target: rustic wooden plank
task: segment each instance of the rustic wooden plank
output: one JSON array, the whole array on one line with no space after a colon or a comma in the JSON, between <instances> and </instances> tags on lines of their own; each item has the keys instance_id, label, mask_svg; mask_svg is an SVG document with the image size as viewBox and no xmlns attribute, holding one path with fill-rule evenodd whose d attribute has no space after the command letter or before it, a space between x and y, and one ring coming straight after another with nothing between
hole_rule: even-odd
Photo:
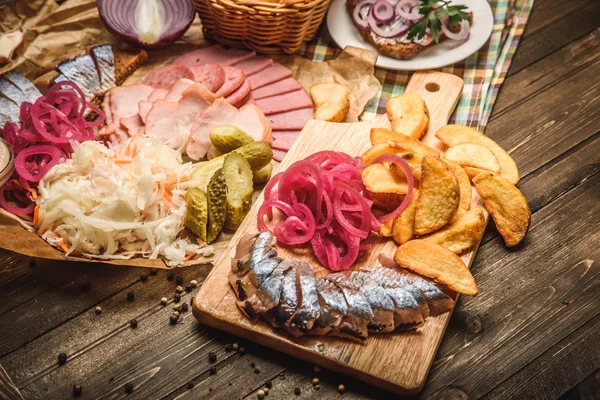
<instances>
[{"instance_id":1,"label":"rustic wooden plank","mask_svg":"<svg viewBox=\"0 0 600 400\"><path fill-rule=\"evenodd\" d=\"M558 0L536 0L529 21L508 73L509 76L525 68L575 40L584 36L598 27L598 20L600 16L600 5L597 1L581 0L562 1Z\"/></svg>"},{"instance_id":2,"label":"rustic wooden plank","mask_svg":"<svg viewBox=\"0 0 600 400\"><path fill-rule=\"evenodd\" d=\"M600 173L592 177L533 215L531 227L525 242L517 251L506 249L499 238L480 248L473 270L481 294L475 298L461 297L431 372L423 395L441 396L448 387L461 388L470 398L479 398L541 355L549 348L597 315L597 294L600 289L600 267L596 261L600 259L600 250L597 245L600 239L600 221L597 217L597 201L600 190ZM562 301L569 301L569 306L565 307Z\"/></svg>"},{"instance_id":3,"label":"rustic wooden plank","mask_svg":"<svg viewBox=\"0 0 600 400\"><path fill-rule=\"evenodd\" d=\"M0 364L0 399L5 400L24 400L24 398L19 391L12 381L10 377L2 366Z\"/></svg>"},{"instance_id":4,"label":"rustic wooden plank","mask_svg":"<svg viewBox=\"0 0 600 400\"><path fill-rule=\"evenodd\" d=\"M485 399L534 398L558 398L564 394L596 370L600 364L600 313L581 327L550 348L532 362L485 395ZM565 308L569 308L570 304L564 304Z\"/></svg>"},{"instance_id":5,"label":"rustic wooden plank","mask_svg":"<svg viewBox=\"0 0 600 400\"><path fill-rule=\"evenodd\" d=\"M560 398L560 400L596 400L598 396L597 395L600 391L600 369L599 369L589 376L583 381Z\"/></svg>"}]
</instances>

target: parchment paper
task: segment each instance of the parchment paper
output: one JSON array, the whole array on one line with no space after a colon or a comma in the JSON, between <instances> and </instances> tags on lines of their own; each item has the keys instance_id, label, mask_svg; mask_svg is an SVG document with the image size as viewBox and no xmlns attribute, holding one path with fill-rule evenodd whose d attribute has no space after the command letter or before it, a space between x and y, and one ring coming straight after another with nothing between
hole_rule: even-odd
<instances>
[{"instance_id":1,"label":"parchment paper","mask_svg":"<svg viewBox=\"0 0 600 400\"><path fill-rule=\"evenodd\" d=\"M14 68L32 79L54 73L59 63L85 53L94 45L110 43L120 46L124 45L104 28L98 13L95 0L68 0L58 8L54 0L19 0L16 4L0 10L0 29L5 32L20 28L27 38L17 50L14 61L0 67L0 74ZM276 58L290 68L307 92L313 84L324 82L339 82L349 89L351 106L347 121L356 121L368 100L376 94L381 86L374 75L374 64L377 56L375 52L349 47L335 59L320 64L296 55ZM9 250L34 257L58 260L73 260L89 262L101 262L80 258L65 258L64 254L48 244L34 232L25 229L19 220L0 209L0 247ZM203 38L200 20L196 17L191 27L181 39L166 48L148 51L149 57L145 64L126 80L125 84L140 81L153 69L167 64L176 57L199 46L208 44ZM183 266L207 263L220 256L233 234L225 231L213 245L216 249L213 257L187 263ZM163 261L134 258L129 260L118 260L107 262L111 264L162 268L167 268ZM261 190L255 190L255 198L259 195Z\"/></svg>"}]
</instances>

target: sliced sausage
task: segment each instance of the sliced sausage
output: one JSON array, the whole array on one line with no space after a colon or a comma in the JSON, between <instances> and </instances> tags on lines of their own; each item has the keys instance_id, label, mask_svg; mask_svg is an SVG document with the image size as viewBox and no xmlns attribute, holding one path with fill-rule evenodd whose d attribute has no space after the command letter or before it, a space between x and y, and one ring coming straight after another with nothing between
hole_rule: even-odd
<instances>
[{"instance_id":1,"label":"sliced sausage","mask_svg":"<svg viewBox=\"0 0 600 400\"><path fill-rule=\"evenodd\" d=\"M251 86L247 78L241 85L241 86L225 98L229 103L235 106L241 105L242 100L247 98L251 91Z\"/></svg>"},{"instance_id":2,"label":"sliced sausage","mask_svg":"<svg viewBox=\"0 0 600 400\"><path fill-rule=\"evenodd\" d=\"M258 89L253 89L253 97L255 100L287 93L292 92L298 90L302 88L298 81L293 77L289 77L281 80L262 87Z\"/></svg>"},{"instance_id":3,"label":"sliced sausage","mask_svg":"<svg viewBox=\"0 0 600 400\"><path fill-rule=\"evenodd\" d=\"M204 65L198 65L190 66L189 68L194 75L194 80L198 83L202 84L209 90L214 93L219 89L224 82L225 78L225 73L224 69L220 66L216 64L206 64Z\"/></svg>"},{"instance_id":4,"label":"sliced sausage","mask_svg":"<svg viewBox=\"0 0 600 400\"><path fill-rule=\"evenodd\" d=\"M225 66L223 68L225 72L225 80L219 89L215 93L216 97L225 97L231 94L240 87L246 78L244 72L240 69L236 67L232 66Z\"/></svg>"},{"instance_id":5,"label":"sliced sausage","mask_svg":"<svg viewBox=\"0 0 600 400\"><path fill-rule=\"evenodd\" d=\"M280 130L301 130L307 122L309 122L313 117L314 113L313 108L306 108L302 109L269 115L267 118L273 131Z\"/></svg>"},{"instance_id":6,"label":"sliced sausage","mask_svg":"<svg viewBox=\"0 0 600 400\"><path fill-rule=\"evenodd\" d=\"M277 150L278 149L273 149L273 159L278 162L281 162L287 154L287 151Z\"/></svg>"},{"instance_id":7,"label":"sliced sausage","mask_svg":"<svg viewBox=\"0 0 600 400\"><path fill-rule=\"evenodd\" d=\"M232 65L238 63L254 56L256 53L244 50L232 48L227 49L220 45L214 45L206 47L184 54L173 61L172 64L181 65L188 67L193 65L214 64L225 66Z\"/></svg>"},{"instance_id":8,"label":"sliced sausage","mask_svg":"<svg viewBox=\"0 0 600 400\"><path fill-rule=\"evenodd\" d=\"M278 150L289 151L291 147L298 137L302 130L291 130L289 131L272 131L272 142L271 147Z\"/></svg>"},{"instance_id":9,"label":"sliced sausage","mask_svg":"<svg viewBox=\"0 0 600 400\"><path fill-rule=\"evenodd\" d=\"M273 64L273 60L267 57L259 56L254 56L238 63L234 64L234 65L242 70L248 76L255 74L267 68Z\"/></svg>"},{"instance_id":10,"label":"sliced sausage","mask_svg":"<svg viewBox=\"0 0 600 400\"><path fill-rule=\"evenodd\" d=\"M278 63L274 63L273 65L249 77L253 89L257 89L261 87L265 86L271 83L276 82L291 76L292 75L291 70L284 66Z\"/></svg>"},{"instance_id":11,"label":"sliced sausage","mask_svg":"<svg viewBox=\"0 0 600 400\"><path fill-rule=\"evenodd\" d=\"M175 83L181 79L194 79L194 75L190 69L180 65L168 65L157 69L150 73L143 81L144 84L159 89L165 89L169 90Z\"/></svg>"},{"instance_id":12,"label":"sliced sausage","mask_svg":"<svg viewBox=\"0 0 600 400\"><path fill-rule=\"evenodd\" d=\"M255 101L255 104L267 115L296 110L313 106L310 96L302 89L296 91L261 99Z\"/></svg>"}]
</instances>

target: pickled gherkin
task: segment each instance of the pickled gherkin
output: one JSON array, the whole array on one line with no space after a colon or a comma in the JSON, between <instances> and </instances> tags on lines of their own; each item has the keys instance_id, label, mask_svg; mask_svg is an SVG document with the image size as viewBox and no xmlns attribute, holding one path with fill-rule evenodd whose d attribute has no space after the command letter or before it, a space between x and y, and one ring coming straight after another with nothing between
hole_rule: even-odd
<instances>
[{"instance_id":1,"label":"pickled gherkin","mask_svg":"<svg viewBox=\"0 0 600 400\"><path fill-rule=\"evenodd\" d=\"M197 237L203 241L206 241L207 237L208 207L206 194L198 188L191 187L187 189L187 204L184 222L185 226L193 232Z\"/></svg>"},{"instance_id":2,"label":"pickled gherkin","mask_svg":"<svg viewBox=\"0 0 600 400\"><path fill-rule=\"evenodd\" d=\"M268 182L270 178L272 173L273 167L272 163L270 163L261 169L253 172L253 179L254 183L262 184Z\"/></svg>"},{"instance_id":3,"label":"pickled gherkin","mask_svg":"<svg viewBox=\"0 0 600 400\"><path fill-rule=\"evenodd\" d=\"M232 152L226 156L222 170L223 170L227 187L227 209L226 226L231 227L239 225L243 220L250 208L252 203L253 187L253 173L249 163L239 154Z\"/></svg>"},{"instance_id":4,"label":"pickled gherkin","mask_svg":"<svg viewBox=\"0 0 600 400\"><path fill-rule=\"evenodd\" d=\"M217 237L221 231L225 222L227 213L227 189L224 170L220 167L213 175L210 180L207 187L208 207L208 220L206 238L206 242L209 243L213 242Z\"/></svg>"},{"instance_id":5,"label":"pickled gherkin","mask_svg":"<svg viewBox=\"0 0 600 400\"><path fill-rule=\"evenodd\" d=\"M222 153L228 153L247 144L254 142L254 139L249 135L234 125L220 125L210 129L209 134L211 142L216 149Z\"/></svg>"}]
</instances>

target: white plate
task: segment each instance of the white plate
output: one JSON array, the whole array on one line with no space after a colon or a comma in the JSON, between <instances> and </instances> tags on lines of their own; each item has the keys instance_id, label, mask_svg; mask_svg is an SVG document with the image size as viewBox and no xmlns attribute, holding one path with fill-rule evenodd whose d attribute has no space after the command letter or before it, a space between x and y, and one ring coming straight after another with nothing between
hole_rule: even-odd
<instances>
[{"instance_id":1,"label":"white plate","mask_svg":"<svg viewBox=\"0 0 600 400\"><path fill-rule=\"evenodd\" d=\"M429 47L410 60L399 60L379 54L376 66L396 70L418 70L438 68L459 62L477 51L486 43L492 32L494 23L492 10L487 0L454 0L452 4L463 4L468 7L468 11L473 13L473 22L468 40L462 41L444 40L437 44ZM341 49L349 45L361 48L376 50L373 46L364 40L354 24L346 6L346 0L333 0L327 15L327 25L332 38Z\"/></svg>"}]
</instances>

